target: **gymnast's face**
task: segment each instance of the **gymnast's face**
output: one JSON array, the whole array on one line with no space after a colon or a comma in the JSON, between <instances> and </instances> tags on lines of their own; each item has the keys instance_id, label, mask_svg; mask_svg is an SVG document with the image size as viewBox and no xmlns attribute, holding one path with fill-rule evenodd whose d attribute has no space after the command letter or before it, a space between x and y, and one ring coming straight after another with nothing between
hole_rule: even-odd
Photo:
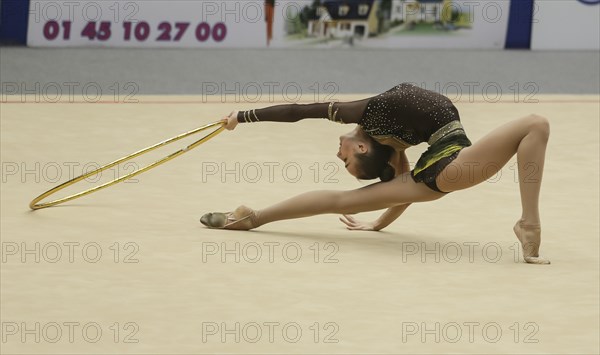
<instances>
[{"instance_id":1,"label":"gymnast's face","mask_svg":"<svg viewBox=\"0 0 600 355\"><path fill-rule=\"evenodd\" d=\"M361 138L357 128L347 134L340 136L339 140L340 142L337 157L344 162L346 168L351 175L358 177L358 169L356 155L359 154L366 154L368 151L368 143Z\"/></svg>"}]
</instances>

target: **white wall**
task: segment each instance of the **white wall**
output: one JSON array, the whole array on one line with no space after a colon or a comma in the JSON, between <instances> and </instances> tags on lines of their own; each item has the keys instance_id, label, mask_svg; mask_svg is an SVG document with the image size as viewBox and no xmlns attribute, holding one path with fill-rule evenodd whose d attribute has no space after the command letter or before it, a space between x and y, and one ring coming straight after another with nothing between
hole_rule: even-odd
<instances>
[{"instance_id":1,"label":"white wall","mask_svg":"<svg viewBox=\"0 0 600 355\"><path fill-rule=\"evenodd\" d=\"M578 0L535 0L531 49L570 49L572 50L591 49L600 50L600 2L593 5L587 5Z\"/></svg>"}]
</instances>

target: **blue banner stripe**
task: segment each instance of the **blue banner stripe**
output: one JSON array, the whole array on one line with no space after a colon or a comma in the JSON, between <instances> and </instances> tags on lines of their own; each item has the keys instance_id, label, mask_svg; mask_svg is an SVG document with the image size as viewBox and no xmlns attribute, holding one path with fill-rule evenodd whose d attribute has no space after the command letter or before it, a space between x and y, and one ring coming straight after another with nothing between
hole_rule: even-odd
<instances>
[{"instance_id":1,"label":"blue banner stripe","mask_svg":"<svg viewBox=\"0 0 600 355\"><path fill-rule=\"evenodd\" d=\"M531 39L533 16L534 0L511 0L510 7L509 21L508 25L505 48L510 49L529 49L531 44Z\"/></svg>"},{"instance_id":2,"label":"blue banner stripe","mask_svg":"<svg viewBox=\"0 0 600 355\"><path fill-rule=\"evenodd\" d=\"M0 0L0 42L7 44L26 44L27 40L27 33L29 9L29 0Z\"/></svg>"}]
</instances>

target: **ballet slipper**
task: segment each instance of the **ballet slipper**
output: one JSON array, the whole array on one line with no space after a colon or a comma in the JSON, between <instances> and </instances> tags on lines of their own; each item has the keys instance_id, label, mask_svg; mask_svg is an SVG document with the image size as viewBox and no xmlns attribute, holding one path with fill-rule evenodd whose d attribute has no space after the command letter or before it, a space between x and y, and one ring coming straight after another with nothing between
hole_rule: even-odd
<instances>
[{"instance_id":1,"label":"ballet slipper","mask_svg":"<svg viewBox=\"0 0 600 355\"><path fill-rule=\"evenodd\" d=\"M513 229L515 234L521 243L522 246L523 256L526 263L537 264L550 264L550 261L539 256L539 248L541 241L541 228L539 224L535 225L525 225L522 220L518 220Z\"/></svg>"},{"instance_id":2,"label":"ballet slipper","mask_svg":"<svg viewBox=\"0 0 600 355\"><path fill-rule=\"evenodd\" d=\"M235 211L224 213L220 212L208 213L202 216L200 220L202 224L212 229L248 230L255 228L257 226L255 213L252 209L245 206L240 206Z\"/></svg>"}]
</instances>

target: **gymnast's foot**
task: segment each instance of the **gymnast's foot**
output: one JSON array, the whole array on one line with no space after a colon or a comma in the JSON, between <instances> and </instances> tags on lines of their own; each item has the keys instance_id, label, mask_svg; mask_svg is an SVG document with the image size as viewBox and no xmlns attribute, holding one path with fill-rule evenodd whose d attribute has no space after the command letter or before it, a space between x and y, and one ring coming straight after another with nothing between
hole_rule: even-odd
<instances>
[{"instance_id":1,"label":"gymnast's foot","mask_svg":"<svg viewBox=\"0 0 600 355\"><path fill-rule=\"evenodd\" d=\"M541 228L539 224L535 225L527 225L523 224L523 220L518 220L513 229L514 232L521 243L525 262L535 264L550 264L550 261L539 256L539 248L541 241Z\"/></svg>"},{"instance_id":2,"label":"gymnast's foot","mask_svg":"<svg viewBox=\"0 0 600 355\"><path fill-rule=\"evenodd\" d=\"M258 227L255 211L248 207L244 206L240 206L235 211L226 213L217 212L213 213L208 213L202 216L200 220L202 224L210 228L219 229L242 230L248 230Z\"/></svg>"}]
</instances>

